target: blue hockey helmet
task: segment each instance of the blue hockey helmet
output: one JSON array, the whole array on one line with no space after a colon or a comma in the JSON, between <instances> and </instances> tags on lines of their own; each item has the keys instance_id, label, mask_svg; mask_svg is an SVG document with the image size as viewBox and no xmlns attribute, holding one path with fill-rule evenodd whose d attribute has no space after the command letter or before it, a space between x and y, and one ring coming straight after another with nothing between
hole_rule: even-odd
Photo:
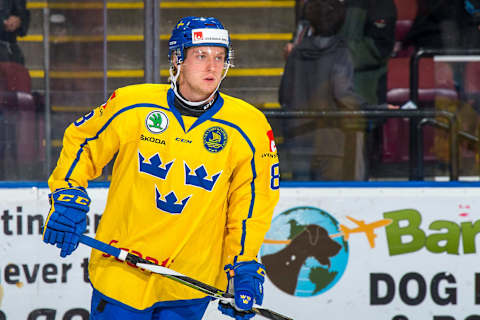
<instances>
[{"instance_id":1,"label":"blue hockey helmet","mask_svg":"<svg viewBox=\"0 0 480 320\"><path fill-rule=\"evenodd\" d=\"M176 54L179 63L183 62L185 57L185 49L194 46L218 46L226 48L226 63L230 63L231 54L230 45L230 38L228 32L218 19L211 17L210 18L189 16L181 19L176 25L173 30L169 42L169 60L171 61L173 54Z\"/></svg>"}]
</instances>

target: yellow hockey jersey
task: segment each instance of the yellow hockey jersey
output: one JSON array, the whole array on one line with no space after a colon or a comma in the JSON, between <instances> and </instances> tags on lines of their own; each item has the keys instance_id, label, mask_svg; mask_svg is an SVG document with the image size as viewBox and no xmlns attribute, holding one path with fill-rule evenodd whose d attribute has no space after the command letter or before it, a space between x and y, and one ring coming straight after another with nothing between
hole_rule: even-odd
<instances>
[{"instance_id":1,"label":"yellow hockey jersey","mask_svg":"<svg viewBox=\"0 0 480 320\"><path fill-rule=\"evenodd\" d=\"M106 103L71 124L65 132L62 151L56 167L49 179L49 186L52 191L58 188L77 186L87 187L88 181L101 175L103 167L116 155L106 207L97 230L96 238L201 281L225 289L227 280L223 268L225 264L255 259L270 224L273 211L279 197L279 173L278 158L271 128L261 112L244 101L221 94L211 108L199 117L182 116L174 106L174 94L168 85L142 84L117 89ZM202 298L204 294L158 275L145 271L92 249L89 267L89 275L93 287L108 297L137 309L142 310L162 301Z\"/></svg>"}]
</instances>

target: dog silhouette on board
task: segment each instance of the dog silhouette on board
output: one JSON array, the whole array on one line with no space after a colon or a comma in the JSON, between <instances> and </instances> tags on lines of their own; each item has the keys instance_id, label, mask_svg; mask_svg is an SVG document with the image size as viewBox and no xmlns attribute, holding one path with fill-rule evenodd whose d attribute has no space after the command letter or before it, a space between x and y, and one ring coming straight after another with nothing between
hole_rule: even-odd
<instances>
[{"instance_id":1,"label":"dog silhouette on board","mask_svg":"<svg viewBox=\"0 0 480 320\"><path fill-rule=\"evenodd\" d=\"M286 247L276 253L263 256L262 261L266 268L268 277L278 288L287 293L294 295L301 267L303 266L307 258L312 257L316 259L320 264L330 267L330 258L336 255L342 247L336 242L330 238L328 232L323 228L317 225L307 225L304 229L290 241Z\"/></svg>"}]
</instances>

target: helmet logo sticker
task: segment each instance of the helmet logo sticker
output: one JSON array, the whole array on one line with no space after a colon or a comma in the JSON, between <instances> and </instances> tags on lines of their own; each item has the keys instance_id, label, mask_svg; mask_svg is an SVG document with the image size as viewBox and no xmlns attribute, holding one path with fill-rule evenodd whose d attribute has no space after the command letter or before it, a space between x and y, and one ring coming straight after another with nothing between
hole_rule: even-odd
<instances>
[{"instance_id":1,"label":"helmet logo sticker","mask_svg":"<svg viewBox=\"0 0 480 320\"><path fill-rule=\"evenodd\" d=\"M211 127L204 132L203 139L204 147L209 151L213 153L216 153L222 150L226 145L228 139L226 131L223 128L219 127Z\"/></svg>"},{"instance_id":2,"label":"helmet logo sticker","mask_svg":"<svg viewBox=\"0 0 480 320\"><path fill-rule=\"evenodd\" d=\"M203 35L202 31L194 31L193 34L193 40L195 41L199 41L203 39Z\"/></svg>"},{"instance_id":3,"label":"helmet logo sticker","mask_svg":"<svg viewBox=\"0 0 480 320\"><path fill-rule=\"evenodd\" d=\"M229 43L228 31L224 29L217 29L205 28L203 29L192 29L192 44L195 45L206 43L204 44L211 44L220 45L228 47Z\"/></svg>"},{"instance_id":4,"label":"helmet logo sticker","mask_svg":"<svg viewBox=\"0 0 480 320\"><path fill-rule=\"evenodd\" d=\"M157 111L153 111L148 114L145 121L146 127L150 132L156 134L164 132L167 129L169 121L168 118L164 112L156 110Z\"/></svg>"}]
</instances>

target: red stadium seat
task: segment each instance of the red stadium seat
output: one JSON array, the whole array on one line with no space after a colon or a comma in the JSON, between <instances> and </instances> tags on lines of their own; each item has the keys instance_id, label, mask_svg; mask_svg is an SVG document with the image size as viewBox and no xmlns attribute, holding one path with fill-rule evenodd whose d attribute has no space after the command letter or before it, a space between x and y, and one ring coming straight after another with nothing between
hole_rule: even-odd
<instances>
[{"instance_id":1,"label":"red stadium seat","mask_svg":"<svg viewBox=\"0 0 480 320\"><path fill-rule=\"evenodd\" d=\"M441 62L434 62L433 58L421 58L419 65L418 107L422 108L435 106L436 99L441 98L454 99L458 98L453 79L453 72L449 64ZM387 162L408 161L409 121L408 119L393 118L395 119L388 119L384 125L383 130L382 162ZM388 66L387 89L387 101L392 104L402 105L410 100L410 58L391 58ZM435 155L432 153L434 141L434 129L430 126L424 127L424 148L425 152L424 157L425 160L435 160Z\"/></svg>"},{"instance_id":2,"label":"red stadium seat","mask_svg":"<svg viewBox=\"0 0 480 320\"><path fill-rule=\"evenodd\" d=\"M466 100L473 108L475 110L476 114L480 114L480 62L475 61L466 63L464 70L464 76L463 80L464 88L464 92ZM462 152L470 155L471 156L475 156L475 154L469 154L469 152L472 153L472 151L463 149Z\"/></svg>"},{"instance_id":3,"label":"red stadium seat","mask_svg":"<svg viewBox=\"0 0 480 320\"><path fill-rule=\"evenodd\" d=\"M466 94L480 94L480 62L468 62L465 67L464 78L464 89Z\"/></svg>"},{"instance_id":4,"label":"red stadium seat","mask_svg":"<svg viewBox=\"0 0 480 320\"><path fill-rule=\"evenodd\" d=\"M387 87L387 100L389 103L402 104L408 101L410 97L410 58L394 58L390 59L388 64ZM432 103L435 98L435 91L436 87L435 82L435 66L432 58L424 58L420 60L419 67L419 79L418 98L419 104Z\"/></svg>"},{"instance_id":5,"label":"red stadium seat","mask_svg":"<svg viewBox=\"0 0 480 320\"><path fill-rule=\"evenodd\" d=\"M417 14L418 8L417 0L394 0L397 8L397 18L395 34L395 40L396 42L394 52L394 57L410 57L414 50L413 46L405 47L403 46L403 42L412 26L415 18Z\"/></svg>"},{"instance_id":6,"label":"red stadium seat","mask_svg":"<svg viewBox=\"0 0 480 320\"><path fill-rule=\"evenodd\" d=\"M36 129L39 128L36 117L36 106L34 98L31 93L31 79L28 70L21 64L10 62L2 62L0 65L0 110L3 114L6 125L2 133L8 135L3 137L4 147L2 151L9 152L14 151L10 155L18 166L20 168L28 166L39 159L41 155L40 140L44 135Z\"/></svg>"},{"instance_id":7,"label":"red stadium seat","mask_svg":"<svg viewBox=\"0 0 480 320\"><path fill-rule=\"evenodd\" d=\"M24 92L31 93L31 79L28 71L23 65L13 62L0 62L0 73L3 79L6 79L6 89L9 91L19 91Z\"/></svg>"},{"instance_id":8,"label":"red stadium seat","mask_svg":"<svg viewBox=\"0 0 480 320\"><path fill-rule=\"evenodd\" d=\"M396 24L395 33L395 40L398 41L403 42L401 41L405 40L406 36L411 28L413 24L413 20L397 20Z\"/></svg>"},{"instance_id":9,"label":"red stadium seat","mask_svg":"<svg viewBox=\"0 0 480 320\"><path fill-rule=\"evenodd\" d=\"M422 107L433 107L436 98L443 97L453 99L457 99L458 95L454 85L453 72L452 68L448 63L440 62L434 62L433 58L421 58L419 64L418 95L418 104ZM388 64L387 87L387 102L395 104L402 104L406 102L410 99L410 58L391 58Z\"/></svg>"},{"instance_id":10,"label":"red stadium seat","mask_svg":"<svg viewBox=\"0 0 480 320\"><path fill-rule=\"evenodd\" d=\"M417 14L418 6L417 1L419 0L394 0L397 10L397 20L414 20Z\"/></svg>"}]
</instances>

